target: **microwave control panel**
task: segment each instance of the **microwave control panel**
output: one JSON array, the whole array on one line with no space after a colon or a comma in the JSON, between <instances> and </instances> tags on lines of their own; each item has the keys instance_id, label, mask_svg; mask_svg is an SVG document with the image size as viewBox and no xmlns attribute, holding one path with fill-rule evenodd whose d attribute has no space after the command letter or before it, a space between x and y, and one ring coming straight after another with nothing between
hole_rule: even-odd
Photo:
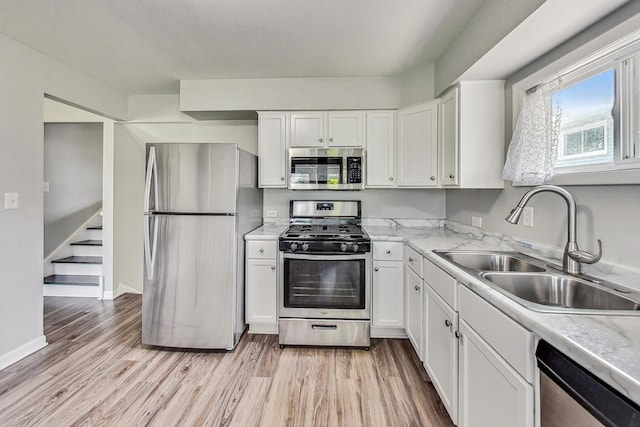
<instances>
[{"instance_id":1,"label":"microwave control panel","mask_svg":"<svg viewBox=\"0 0 640 427\"><path fill-rule=\"evenodd\" d=\"M362 157L347 157L347 183L351 183L358 184L362 183Z\"/></svg>"}]
</instances>

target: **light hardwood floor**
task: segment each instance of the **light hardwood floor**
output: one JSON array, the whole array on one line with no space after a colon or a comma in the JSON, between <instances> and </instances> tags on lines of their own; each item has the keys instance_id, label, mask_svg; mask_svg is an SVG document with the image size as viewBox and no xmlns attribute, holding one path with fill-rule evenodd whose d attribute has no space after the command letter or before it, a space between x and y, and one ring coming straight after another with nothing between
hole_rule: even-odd
<instances>
[{"instance_id":1,"label":"light hardwood floor","mask_svg":"<svg viewBox=\"0 0 640 427\"><path fill-rule=\"evenodd\" d=\"M165 351L141 346L141 296L126 294L113 301L45 297L45 330L49 346L0 372L0 426L133 425L181 426L220 425L257 426L452 426L442 404L407 340L373 339L371 350L320 348L278 348L277 336L246 334L233 352L215 351L203 352Z\"/></svg>"}]
</instances>

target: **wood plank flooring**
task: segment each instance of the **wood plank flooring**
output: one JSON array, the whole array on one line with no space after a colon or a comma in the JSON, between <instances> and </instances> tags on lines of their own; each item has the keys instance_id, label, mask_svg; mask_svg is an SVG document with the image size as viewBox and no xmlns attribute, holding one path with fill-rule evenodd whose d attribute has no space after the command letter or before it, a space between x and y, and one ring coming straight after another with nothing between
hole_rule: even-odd
<instances>
[{"instance_id":1,"label":"wood plank flooring","mask_svg":"<svg viewBox=\"0 0 640 427\"><path fill-rule=\"evenodd\" d=\"M68 426L93 425L126 426L143 425L168 426L452 426L451 422L429 379L407 340L372 339L371 350L291 347L279 349L276 335L245 335L234 351L189 352L185 351L164 351L141 346L141 297L127 293L114 301L45 297L45 332L50 345L0 372L0 426Z\"/></svg>"}]
</instances>

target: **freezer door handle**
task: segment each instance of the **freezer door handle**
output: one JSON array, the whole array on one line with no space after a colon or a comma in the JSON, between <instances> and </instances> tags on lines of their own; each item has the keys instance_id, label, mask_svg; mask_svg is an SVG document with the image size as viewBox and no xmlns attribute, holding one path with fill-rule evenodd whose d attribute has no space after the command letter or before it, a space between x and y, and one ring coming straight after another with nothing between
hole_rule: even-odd
<instances>
[{"instance_id":1,"label":"freezer door handle","mask_svg":"<svg viewBox=\"0 0 640 427\"><path fill-rule=\"evenodd\" d=\"M152 222L152 216L145 215L144 236L144 247L145 259L146 275L148 280L153 280L155 265L157 243L158 227L158 223L157 218L153 218L153 225ZM153 227L153 233L151 231L150 227ZM152 238L151 234L153 234Z\"/></svg>"},{"instance_id":2,"label":"freezer door handle","mask_svg":"<svg viewBox=\"0 0 640 427\"><path fill-rule=\"evenodd\" d=\"M157 203L158 196L157 179L157 169L156 148L152 146L149 150L149 155L147 163L146 176L145 181L144 212L149 212L151 205L151 191L153 185L154 195L154 204Z\"/></svg>"}]
</instances>

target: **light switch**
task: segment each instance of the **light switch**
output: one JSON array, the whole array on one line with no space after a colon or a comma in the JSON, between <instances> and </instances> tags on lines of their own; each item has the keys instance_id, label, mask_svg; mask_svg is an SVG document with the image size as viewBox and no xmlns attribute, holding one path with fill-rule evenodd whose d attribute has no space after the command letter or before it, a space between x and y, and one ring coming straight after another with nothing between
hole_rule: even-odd
<instances>
[{"instance_id":1,"label":"light switch","mask_svg":"<svg viewBox=\"0 0 640 427\"><path fill-rule=\"evenodd\" d=\"M472 216L472 226L481 228L482 226L482 217L480 217Z\"/></svg>"},{"instance_id":2,"label":"light switch","mask_svg":"<svg viewBox=\"0 0 640 427\"><path fill-rule=\"evenodd\" d=\"M19 206L19 194L17 193L5 193L5 209L17 209Z\"/></svg>"},{"instance_id":3,"label":"light switch","mask_svg":"<svg viewBox=\"0 0 640 427\"><path fill-rule=\"evenodd\" d=\"M49 182L44 182L43 185L43 192L49 192L50 190L50 186Z\"/></svg>"}]
</instances>

